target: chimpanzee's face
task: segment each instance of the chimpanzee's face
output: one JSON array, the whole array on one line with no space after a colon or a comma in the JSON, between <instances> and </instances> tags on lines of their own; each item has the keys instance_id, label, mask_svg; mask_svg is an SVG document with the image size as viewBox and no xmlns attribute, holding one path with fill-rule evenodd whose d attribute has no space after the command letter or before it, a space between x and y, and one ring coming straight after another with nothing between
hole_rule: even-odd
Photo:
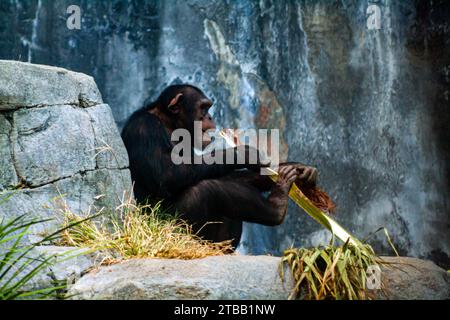
<instances>
[{"instance_id":1,"label":"chimpanzee's face","mask_svg":"<svg viewBox=\"0 0 450 320\"><path fill-rule=\"evenodd\" d=\"M197 88L189 86L186 86L177 92L173 92L169 95L164 96L164 92L159 99L163 100L162 105L168 107L164 107L165 113L168 117L166 120L171 122L170 126L174 129L182 128L187 129L190 133L192 138L192 142L196 146L206 146L211 142L211 138L207 133L208 130L215 130L216 126L209 112L213 102L208 98ZM194 122L201 122L201 130L194 130L194 124L199 125Z\"/></svg>"},{"instance_id":2,"label":"chimpanzee's face","mask_svg":"<svg viewBox=\"0 0 450 320\"><path fill-rule=\"evenodd\" d=\"M202 123L202 131L204 132L208 130L214 130L216 127L216 125L209 111L212 105L213 104L211 100L203 96L203 97L198 100L195 109L195 121L201 121Z\"/></svg>"},{"instance_id":3,"label":"chimpanzee's face","mask_svg":"<svg viewBox=\"0 0 450 320\"><path fill-rule=\"evenodd\" d=\"M215 130L216 125L209 111L213 103L212 101L203 94L195 91L190 93L186 99L187 105L191 105L190 111L191 115L190 117L192 122L196 121L200 121L201 125L202 133L203 137L198 137L202 139L201 140L201 144L204 146L208 145L211 141L211 138L205 133L209 130Z\"/></svg>"}]
</instances>

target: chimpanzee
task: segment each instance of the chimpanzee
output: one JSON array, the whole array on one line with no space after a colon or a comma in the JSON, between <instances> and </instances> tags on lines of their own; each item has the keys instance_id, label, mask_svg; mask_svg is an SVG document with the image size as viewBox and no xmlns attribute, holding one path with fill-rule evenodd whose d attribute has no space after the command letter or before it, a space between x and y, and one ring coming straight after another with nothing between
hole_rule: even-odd
<instances>
[{"instance_id":1,"label":"chimpanzee","mask_svg":"<svg viewBox=\"0 0 450 320\"><path fill-rule=\"evenodd\" d=\"M260 175L259 168L264 165L259 159L256 164L217 164L174 164L171 159L171 152L174 146L170 135L177 128L185 128L193 135L194 121L201 121L203 131L214 129L215 124L209 112L212 103L199 88L188 84L168 86L155 101L146 104L140 109L133 113L126 123L122 132L122 137L129 155L130 167L136 200L142 204L150 199L165 199L165 203L170 203L203 239L214 241L233 240L232 245L236 247L241 237L243 221L272 226L281 224L286 214L289 188L296 179L305 184L313 185L316 183L317 169L296 163L284 163L279 166L279 178L275 184L268 176ZM237 146L233 151L236 156L243 153L248 160L253 149L245 146ZM267 197L262 196L264 191L271 191ZM209 142L206 138L203 142L204 146Z\"/></svg>"}]
</instances>

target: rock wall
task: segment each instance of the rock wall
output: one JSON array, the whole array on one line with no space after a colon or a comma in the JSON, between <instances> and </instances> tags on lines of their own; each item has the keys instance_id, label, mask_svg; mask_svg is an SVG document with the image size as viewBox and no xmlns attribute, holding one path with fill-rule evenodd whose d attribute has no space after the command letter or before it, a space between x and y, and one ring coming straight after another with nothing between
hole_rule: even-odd
<instances>
[{"instance_id":1,"label":"rock wall","mask_svg":"<svg viewBox=\"0 0 450 320\"><path fill-rule=\"evenodd\" d=\"M128 168L128 157L110 109L108 105L103 103L101 95L92 77L59 68L12 61L0 60L0 220L4 218L8 219L23 214L38 218L54 218L67 205L73 212L81 214L93 213L102 207L113 209L119 204L125 192L131 193L131 180ZM34 235L39 236L59 223L56 219L50 223L35 225Z\"/></svg>"},{"instance_id":2,"label":"rock wall","mask_svg":"<svg viewBox=\"0 0 450 320\"><path fill-rule=\"evenodd\" d=\"M0 2L0 58L55 65L93 75L119 126L148 97L155 97L166 84L183 81L198 85L215 100L214 115L221 126L280 128L285 146L284 154L290 159L318 166L321 184L337 203L337 219L356 236L363 238L382 225L388 228L401 254L431 258L448 268L449 238L450 147L449 142L450 57L449 0L388 1L384 0L215 1L205 0L159 1L152 0L136 1L76 1L82 12L81 30L68 30L64 17L71 1L14 0ZM281 227L273 228L247 224L243 238L242 252L279 254L289 246L309 246L327 242L329 234L295 206L291 206L286 221ZM381 29L367 30L367 6L377 4L381 14ZM393 254L382 235L372 240L379 253Z\"/></svg>"}]
</instances>

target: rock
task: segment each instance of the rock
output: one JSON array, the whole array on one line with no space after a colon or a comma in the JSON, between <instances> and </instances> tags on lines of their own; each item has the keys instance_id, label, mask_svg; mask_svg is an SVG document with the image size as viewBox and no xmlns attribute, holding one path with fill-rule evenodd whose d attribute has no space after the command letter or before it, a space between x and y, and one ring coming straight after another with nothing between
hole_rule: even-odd
<instances>
[{"instance_id":1,"label":"rock","mask_svg":"<svg viewBox=\"0 0 450 320\"><path fill-rule=\"evenodd\" d=\"M51 274L51 279L59 281L68 281L73 283L80 278L83 273L97 265L100 261L98 259L97 254L87 249L83 248L60 246L38 246L33 249L37 255L49 256L53 255L56 256L56 261L47 269Z\"/></svg>"},{"instance_id":2,"label":"rock","mask_svg":"<svg viewBox=\"0 0 450 320\"><path fill-rule=\"evenodd\" d=\"M26 188L19 190L10 191L10 197L0 204L0 219L3 217L13 217L26 214L33 218L44 219L53 218L53 220L31 226L28 238L34 241L40 240L42 236L54 231L61 225L62 213L67 207L73 212L83 216L94 213L102 208L107 208L111 209L118 205L123 196L125 191L131 190L131 179L128 169L99 169L97 170L80 173L68 178L59 180L49 184L36 188Z\"/></svg>"},{"instance_id":3,"label":"rock","mask_svg":"<svg viewBox=\"0 0 450 320\"><path fill-rule=\"evenodd\" d=\"M279 258L264 256L218 256L192 260L164 259L137 259L106 267L101 267L97 270L84 276L71 287L68 294L74 299L214 299L286 299L291 288L288 284L285 289L278 273Z\"/></svg>"},{"instance_id":4,"label":"rock","mask_svg":"<svg viewBox=\"0 0 450 320\"><path fill-rule=\"evenodd\" d=\"M92 77L60 68L14 61L0 60L0 68L1 72L0 83L0 110L9 110L24 107L32 107L42 105L52 106L53 105L76 105L84 107L102 103L102 97Z\"/></svg>"},{"instance_id":5,"label":"rock","mask_svg":"<svg viewBox=\"0 0 450 320\"><path fill-rule=\"evenodd\" d=\"M0 170L0 191L10 185L17 185L18 180L13 164L12 156L11 151L11 146L9 137L11 129L11 125L0 112L0 168L3 170Z\"/></svg>"},{"instance_id":6,"label":"rock","mask_svg":"<svg viewBox=\"0 0 450 320\"><path fill-rule=\"evenodd\" d=\"M50 222L34 225L31 230L32 234L27 238L38 240L42 235L55 230L60 218L59 212L67 208L78 214L85 215L103 207L113 209L118 205L126 192L131 194L131 179L128 167L128 155L108 105L103 103L96 85L91 77L59 68L0 60L0 219L26 214L34 218L57 218Z\"/></svg>"},{"instance_id":7,"label":"rock","mask_svg":"<svg viewBox=\"0 0 450 320\"><path fill-rule=\"evenodd\" d=\"M86 109L87 113L90 115L93 127L95 138L97 168L124 168L128 167L128 157L126 152L117 152L116 150L122 151L124 148L123 142L117 130L111 130L111 128L115 128L116 126L110 107L106 104L102 104L95 107Z\"/></svg>"},{"instance_id":8,"label":"rock","mask_svg":"<svg viewBox=\"0 0 450 320\"><path fill-rule=\"evenodd\" d=\"M385 293L378 291L377 298L382 299L411 300L419 299L446 300L450 298L450 274L430 261L407 257L383 257L384 260L390 263L395 263L391 266L387 265L382 267L382 280L386 287Z\"/></svg>"},{"instance_id":9,"label":"rock","mask_svg":"<svg viewBox=\"0 0 450 320\"><path fill-rule=\"evenodd\" d=\"M280 257L260 256L245 256L219 256L193 260L161 259L137 259L110 266L105 266L83 276L70 288L68 292L72 299L227 299L286 299L293 287L292 278L286 269L286 281L282 283L278 271ZM381 279L387 286L385 295L380 292L375 294L378 299L449 299L449 278L448 273L431 262L412 258L398 257L386 257L387 261L401 263L395 266L403 270L382 267Z\"/></svg>"},{"instance_id":10,"label":"rock","mask_svg":"<svg viewBox=\"0 0 450 320\"><path fill-rule=\"evenodd\" d=\"M91 124L91 119L88 113L80 108L65 105L49 107L26 109L21 109L13 113L13 132L11 138L14 142L13 148L16 170L26 185L34 187L43 185L62 178L69 177L79 172L91 171L95 169L95 136Z\"/></svg>"}]
</instances>

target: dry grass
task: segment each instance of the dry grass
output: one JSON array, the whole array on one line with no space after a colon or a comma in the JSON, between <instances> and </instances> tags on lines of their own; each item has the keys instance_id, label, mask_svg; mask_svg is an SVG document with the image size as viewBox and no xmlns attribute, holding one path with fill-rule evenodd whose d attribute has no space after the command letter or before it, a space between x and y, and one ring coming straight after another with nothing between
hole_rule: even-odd
<instances>
[{"instance_id":1,"label":"dry grass","mask_svg":"<svg viewBox=\"0 0 450 320\"><path fill-rule=\"evenodd\" d=\"M202 258L208 256L222 255L231 252L231 241L213 243L202 239L192 232L191 227L186 223L167 214L161 207L160 202L152 206L135 205L137 204L130 198L117 208L113 214L99 212L95 216L99 215L104 218L97 222L98 219L87 219L70 211L66 205L63 211L64 226L71 226L62 232L59 244L80 247L88 247L92 249L110 253L109 257L102 262L107 264L134 258L168 258L189 259Z\"/></svg>"},{"instance_id":2,"label":"dry grass","mask_svg":"<svg viewBox=\"0 0 450 320\"><path fill-rule=\"evenodd\" d=\"M288 299L294 299L299 298L320 300L324 299L343 300L362 300L373 299L373 295L367 289L367 276L366 272L369 266L388 264L381 260L374 252L371 246L367 244L361 246L357 246L347 243L342 246L329 246L307 249L309 248L289 249L284 252L280 266L280 273L284 279L284 269L286 263L292 273L296 286ZM380 289L383 290L383 283Z\"/></svg>"}]
</instances>

